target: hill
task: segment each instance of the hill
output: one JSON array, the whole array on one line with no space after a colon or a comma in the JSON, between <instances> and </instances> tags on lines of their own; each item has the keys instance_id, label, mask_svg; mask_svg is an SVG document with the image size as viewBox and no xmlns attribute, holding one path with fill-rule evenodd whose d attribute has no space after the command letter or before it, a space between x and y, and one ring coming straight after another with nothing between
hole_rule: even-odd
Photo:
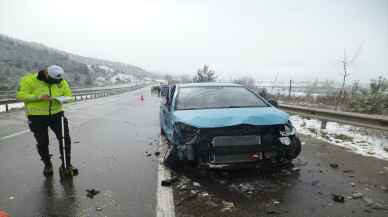
<instances>
[{"instance_id":1,"label":"hill","mask_svg":"<svg viewBox=\"0 0 388 217\"><path fill-rule=\"evenodd\" d=\"M129 64L81 56L52 48L39 43L32 42L28 42L16 39L0 34L0 90L12 90L16 89L18 80L24 73L43 68L49 65L56 64L62 66L66 73L66 78L72 87L101 86L122 83L136 82L140 80L160 77L139 67Z\"/></svg>"}]
</instances>

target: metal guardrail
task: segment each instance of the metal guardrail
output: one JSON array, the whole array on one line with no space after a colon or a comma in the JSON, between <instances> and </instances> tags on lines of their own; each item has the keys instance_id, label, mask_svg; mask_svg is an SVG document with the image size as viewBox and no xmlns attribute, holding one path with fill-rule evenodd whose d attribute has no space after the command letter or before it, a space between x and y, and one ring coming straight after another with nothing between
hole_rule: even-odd
<instances>
[{"instance_id":1,"label":"metal guardrail","mask_svg":"<svg viewBox=\"0 0 388 217\"><path fill-rule=\"evenodd\" d=\"M74 101L79 101L109 96L122 93L125 92L142 88L143 87L147 85L145 84L141 84L137 85L127 86L121 87L99 88L92 88L73 90L73 93ZM7 112L10 110L9 107L10 104L20 103L22 102L14 98L10 98L8 99L0 99L0 105L5 105L5 111Z\"/></svg>"},{"instance_id":2,"label":"metal guardrail","mask_svg":"<svg viewBox=\"0 0 388 217\"><path fill-rule=\"evenodd\" d=\"M333 110L325 109L310 108L306 107L290 105L280 104L279 108L287 112L294 114L298 114L300 115L318 119L322 121L321 128L324 129L326 128L326 123L331 121L332 122L337 122L357 126L375 129L381 130L388 131L388 117L380 115L370 115L357 113L337 111Z\"/></svg>"}]
</instances>

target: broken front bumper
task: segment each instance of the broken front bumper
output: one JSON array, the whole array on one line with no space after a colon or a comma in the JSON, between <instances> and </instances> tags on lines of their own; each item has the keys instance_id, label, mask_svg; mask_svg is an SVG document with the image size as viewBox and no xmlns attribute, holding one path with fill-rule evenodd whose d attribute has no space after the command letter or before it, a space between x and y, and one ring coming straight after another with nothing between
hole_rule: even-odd
<instances>
[{"instance_id":1,"label":"broken front bumper","mask_svg":"<svg viewBox=\"0 0 388 217\"><path fill-rule=\"evenodd\" d=\"M292 143L295 136L284 135L284 125L264 126L259 126L241 125L231 127L217 128L197 129L195 136L185 137L191 139L181 145L178 145L178 154L180 159L197 160L200 165L212 168L225 167L226 165L237 164L244 167L247 166L249 167L261 162L280 159L287 154L288 148ZM185 134L181 137L184 138Z\"/></svg>"}]
</instances>

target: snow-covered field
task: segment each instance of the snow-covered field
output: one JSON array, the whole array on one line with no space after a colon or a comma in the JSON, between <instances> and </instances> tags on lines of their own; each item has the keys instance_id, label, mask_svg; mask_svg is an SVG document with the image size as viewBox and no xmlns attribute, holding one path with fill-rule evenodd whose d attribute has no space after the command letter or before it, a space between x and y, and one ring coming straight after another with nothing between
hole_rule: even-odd
<instances>
[{"instance_id":1,"label":"snow-covered field","mask_svg":"<svg viewBox=\"0 0 388 217\"><path fill-rule=\"evenodd\" d=\"M388 133L383 131L373 130L353 126L349 125L345 125L334 122L328 122L326 129L320 129L321 125L320 121L316 119L310 119L299 116L291 116L291 121L299 133L313 136L321 140L331 143L331 144L343 147L353 152L360 154L364 156L369 156L385 160L388 160Z\"/></svg>"}]
</instances>

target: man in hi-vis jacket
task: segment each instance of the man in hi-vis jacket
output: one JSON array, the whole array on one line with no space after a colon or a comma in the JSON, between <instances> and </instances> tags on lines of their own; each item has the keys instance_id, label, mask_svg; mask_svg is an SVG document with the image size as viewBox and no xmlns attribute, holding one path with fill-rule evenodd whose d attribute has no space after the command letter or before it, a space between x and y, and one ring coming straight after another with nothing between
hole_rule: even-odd
<instances>
[{"instance_id":1,"label":"man in hi-vis jacket","mask_svg":"<svg viewBox=\"0 0 388 217\"><path fill-rule=\"evenodd\" d=\"M64 71L62 67L56 65L52 65L38 72L32 72L25 75L20 80L16 98L19 100L24 102L30 130L32 131L37 142L37 150L44 164L43 174L50 177L53 173L53 167L51 161L51 156L49 150L49 141L48 128L50 128L55 134L59 142L61 159L64 163L63 153L62 134L62 115L64 119L64 132L66 152L66 161L71 168L70 160L71 158L71 141L69 133L68 122L64 115L62 104L66 101L71 101L72 97L72 92L67 81L63 79Z\"/></svg>"}]
</instances>

